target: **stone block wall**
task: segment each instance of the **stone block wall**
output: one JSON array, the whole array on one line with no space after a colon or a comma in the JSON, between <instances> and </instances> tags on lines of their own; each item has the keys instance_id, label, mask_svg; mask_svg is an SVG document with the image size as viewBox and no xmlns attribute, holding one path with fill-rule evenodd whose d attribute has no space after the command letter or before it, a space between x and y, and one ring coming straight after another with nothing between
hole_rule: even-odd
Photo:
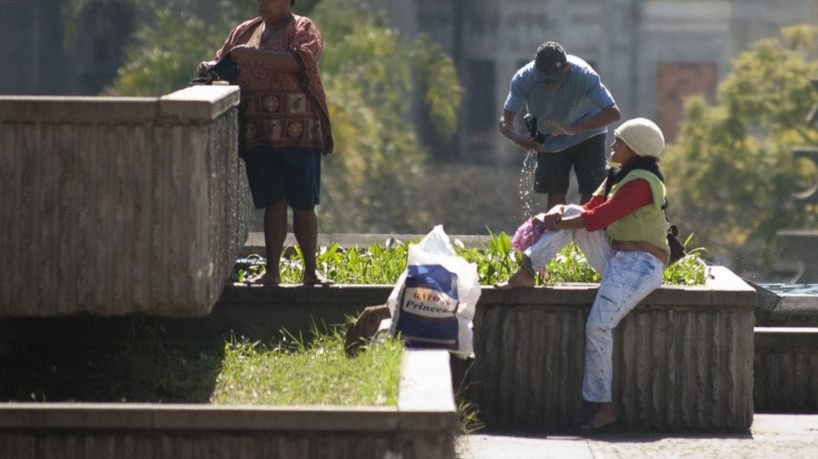
<instances>
[{"instance_id":1,"label":"stone block wall","mask_svg":"<svg viewBox=\"0 0 818 459\"><path fill-rule=\"evenodd\" d=\"M613 395L622 427L629 430L687 432L748 432L754 409L753 363L754 359L753 318L757 292L725 268L712 267L713 276L705 286L687 287L664 286L647 297L615 330ZM459 391L463 380L467 386L462 398L477 405L479 418L493 430L549 432L566 432L591 413L580 397L584 352L584 330L586 318L599 286L574 283L502 292L487 286L483 287L474 322L475 360L452 359L452 382ZM153 318L145 324L159 328L179 342L223 341L225 336L245 336L251 339L267 339L280 329L309 338L314 327L344 324L347 317L355 317L365 306L383 304L393 288L387 285L336 285L325 288L293 286L273 287L228 285L210 316L198 318ZM73 343L79 335L105 340L105 334L121 335L132 327L132 317L92 318L73 317L44 320L16 319L9 325L19 332L19 342Z\"/></svg>"},{"instance_id":2,"label":"stone block wall","mask_svg":"<svg viewBox=\"0 0 818 459\"><path fill-rule=\"evenodd\" d=\"M173 316L206 316L218 299L246 236L247 190L243 164L237 157L237 86L190 87L160 98L64 97L0 97L0 253L0 316L47 317L87 314L105 316L144 313Z\"/></svg>"},{"instance_id":3,"label":"stone block wall","mask_svg":"<svg viewBox=\"0 0 818 459\"><path fill-rule=\"evenodd\" d=\"M756 293L727 269L717 269L716 279L706 286L686 288L664 287L651 294L620 323L614 333L614 402L622 423L631 428L665 431L722 431L747 432L752 422L753 406L753 311ZM468 398L479 406L481 418L491 429L545 431L569 428L585 420L592 409L581 400L585 322L597 290L596 286L577 286L571 289L501 292L485 289L475 319L475 360L468 377Z\"/></svg>"},{"instance_id":4,"label":"stone block wall","mask_svg":"<svg viewBox=\"0 0 818 459\"><path fill-rule=\"evenodd\" d=\"M614 400L622 425L629 429L682 432L748 432L753 416L753 379L755 290L724 267L712 267L713 278L704 286L690 287L664 286L651 294L618 325L614 337ZM564 431L587 419L591 409L580 398L583 371L585 323L597 291L597 284L564 284L543 288L503 291L484 286L474 321L474 361L453 363L453 383L466 382L465 399L478 405L479 417L491 430L548 432ZM321 290L296 287L272 288L229 286L209 319L221 325L242 322L269 329L282 325L290 330L308 330L311 320L331 324L343 323L343 315L354 315L367 305L384 304L391 286L335 286Z\"/></svg>"}]
</instances>

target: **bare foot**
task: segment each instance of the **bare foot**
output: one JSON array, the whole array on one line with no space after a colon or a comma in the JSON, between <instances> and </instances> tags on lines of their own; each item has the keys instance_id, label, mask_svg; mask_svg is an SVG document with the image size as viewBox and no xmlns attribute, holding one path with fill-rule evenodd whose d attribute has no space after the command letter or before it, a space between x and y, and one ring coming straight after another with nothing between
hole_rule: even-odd
<instances>
[{"instance_id":1,"label":"bare foot","mask_svg":"<svg viewBox=\"0 0 818 459\"><path fill-rule=\"evenodd\" d=\"M501 290L507 290L521 288L532 288L535 284L535 278L530 272L524 269L520 269L507 280L507 281L496 283L494 287Z\"/></svg>"},{"instance_id":2,"label":"bare foot","mask_svg":"<svg viewBox=\"0 0 818 459\"><path fill-rule=\"evenodd\" d=\"M592 430L596 430L612 424L616 422L617 418L616 414L611 403L602 403L588 422L580 426L580 429L588 431Z\"/></svg>"},{"instance_id":3,"label":"bare foot","mask_svg":"<svg viewBox=\"0 0 818 459\"><path fill-rule=\"evenodd\" d=\"M335 283L333 280L326 278L320 271L316 270L311 273L305 273L302 279L303 285L308 286L329 286Z\"/></svg>"},{"instance_id":4,"label":"bare foot","mask_svg":"<svg viewBox=\"0 0 818 459\"><path fill-rule=\"evenodd\" d=\"M281 281L280 275L277 273L273 273L266 271L258 275L251 277L244 282L251 285L271 285L275 286L280 285Z\"/></svg>"}]
</instances>

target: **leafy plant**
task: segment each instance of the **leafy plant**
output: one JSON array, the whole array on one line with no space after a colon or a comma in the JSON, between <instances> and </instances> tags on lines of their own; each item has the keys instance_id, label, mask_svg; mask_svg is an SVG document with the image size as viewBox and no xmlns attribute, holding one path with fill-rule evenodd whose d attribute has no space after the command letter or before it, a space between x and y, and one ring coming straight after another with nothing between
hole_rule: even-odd
<instances>
[{"instance_id":1,"label":"leafy plant","mask_svg":"<svg viewBox=\"0 0 818 459\"><path fill-rule=\"evenodd\" d=\"M705 283L709 273L709 269L701 256L706 253L705 249L701 247L691 249L687 249L693 237L692 232L683 243L687 250L687 255L678 261L673 265L666 268L664 272L664 283L668 284L689 286L696 285L701 285Z\"/></svg>"},{"instance_id":2,"label":"leafy plant","mask_svg":"<svg viewBox=\"0 0 818 459\"><path fill-rule=\"evenodd\" d=\"M489 231L490 237L488 247L483 243L481 248L466 249L460 240L455 240L454 244L457 254L468 261L477 265L478 276L481 284L488 285L505 280L518 269L522 260L522 254L511 249L511 240L503 231L497 236Z\"/></svg>"},{"instance_id":3,"label":"leafy plant","mask_svg":"<svg viewBox=\"0 0 818 459\"><path fill-rule=\"evenodd\" d=\"M565 248L551 260L549 262L546 267L546 271L548 275L548 280L552 282L599 282L601 278L600 274L593 270L584 254L578 247L572 244Z\"/></svg>"},{"instance_id":4,"label":"leafy plant","mask_svg":"<svg viewBox=\"0 0 818 459\"><path fill-rule=\"evenodd\" d=\"M365 249L356 248L344 249L335 244L328 247L321 247L317 259L318 267L337 283L354 284L395 284L406 266L409 245L420 241L410 241L406 243L390 238L383 247L377 244ZM491 285L504 280L519 269L523 254L512 250L509 236L504 233L494 234L489 230L489 241L480 247L466 248L462 242L456 239L452 242L456 254L477 267L479 282L483 285ZM600 282L600 274L595 272L580 249L574 245L568 245L546 265L547 278L538 277L536 285L570 282ZM700 285L705 283L707 275L707 266L700 256L705 249L697 248L689 251L687 256L665 270L663 282L676 285ZM281 258L280 269L283 284L300 283L303 267L300 249L296 247L292 256ZM263 258L255 256L256 264L246 264L238 269L233 278L239 282L262 269ZM692 233L684 243L687 247L692 238Z\"/></svg>"}]
</instances>

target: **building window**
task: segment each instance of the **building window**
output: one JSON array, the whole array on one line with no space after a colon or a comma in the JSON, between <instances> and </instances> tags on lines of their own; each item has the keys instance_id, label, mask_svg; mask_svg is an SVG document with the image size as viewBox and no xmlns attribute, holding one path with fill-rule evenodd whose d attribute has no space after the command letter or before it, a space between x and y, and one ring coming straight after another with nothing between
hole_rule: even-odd
<instances>
[{"instance_id":1,"label":"building window","mask_svg":"<svg viewBox=\"0 0 818 459\"><path fill-rule=\"evenodd\" d=\"M502 107L498 106L495 99L496 81L494 60L468 60L468 70L467 93L466 99L467 105L467 129L469 133L482 132L493 129L496 125Z\"/></svg>"}]
</instances>

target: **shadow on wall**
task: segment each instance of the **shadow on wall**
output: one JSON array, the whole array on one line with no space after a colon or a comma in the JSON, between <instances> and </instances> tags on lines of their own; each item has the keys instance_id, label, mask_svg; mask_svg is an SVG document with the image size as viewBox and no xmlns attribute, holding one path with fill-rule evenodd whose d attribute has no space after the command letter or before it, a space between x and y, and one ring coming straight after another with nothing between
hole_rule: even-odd
<instances>
[{"instance_id":1,"label":"shadow on wall","mask_svg":"<svg viewBox=\"0 0 818 459\"><path fill-rule=\"evenodd\" d=\"M127 316L115 318L78 317L54 319L12 319L18 337L9 353L0 354L0 401L47 402L72 401L85 402L208 403L221 369L224 356L224 340L214 340L207 342L180 342L172 324L183 324L184 319L164 319L140 316Z\"/></svg>"}]
</instances>

